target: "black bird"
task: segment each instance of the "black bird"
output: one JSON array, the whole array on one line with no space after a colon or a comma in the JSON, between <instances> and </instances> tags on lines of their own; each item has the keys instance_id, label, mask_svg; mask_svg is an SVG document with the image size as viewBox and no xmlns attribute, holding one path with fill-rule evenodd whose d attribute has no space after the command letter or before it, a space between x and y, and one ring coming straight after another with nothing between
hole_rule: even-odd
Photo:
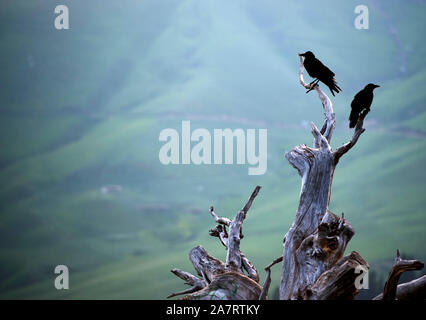
<instances>
[{"instance_id":1,"label":"black bird","mask_svg":"<svg viewBox=\"0 0 426 320\"><path fill-rule=\"evenodd\" d=\"M353 100L351 103L351 112L349 118L349 127L354 128L357 123L360 113L364 110L369 111L374 97L373 92L374 89L381 86L370 83L355 95Z\"/></svg>"},{"instance_id":2,"label":"black bird","mask_svg":"<svg viewBox=\"0 0 426 320\"><path fill-rule=\"evenodd\" d=\"M317 79L311 82L312 88L314 88L316 84L320 81L324 83L324 84L328 86L333 96L335 96L333 90L337 93L341 91L341 88L338 86L334 77L336 75L332 71L319 60L315 58L315 55L310 51L308 51L299 55L304 57L304 66L308 73L311 77ZM311 89L306 92L309 92Z\"/></svg>"}]
</instances>

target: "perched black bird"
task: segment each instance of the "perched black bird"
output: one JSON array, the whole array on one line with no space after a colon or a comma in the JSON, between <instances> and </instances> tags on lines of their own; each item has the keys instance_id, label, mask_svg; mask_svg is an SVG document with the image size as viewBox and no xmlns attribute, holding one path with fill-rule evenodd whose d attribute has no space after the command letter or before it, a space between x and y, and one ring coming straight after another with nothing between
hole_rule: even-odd
<instances>
[{"instance_id":1,"label":"perched black bird","mask_svg":"<svg viewBox=\"0 0 426 320\"><path fill-rule=\"evenodd\" d=\"M328 86L333 96L334 96L334 91L337 93L341 91L341 88L337 84L334 77L336 75L332 71L319 60L315 58L315 55L310 51L308 51L299 55L304 57L304 66L308 73L311 77L317 79L310 83L311 85L316 84L320 81L324 83L324 84ZM314 86L311 87L314 88Z\"/></svg>"},{"instance_id":2,"label":"perched black bird","mask_svg":"<svg viewBox=\"0 0 426 320\"><path fill-rule=\"evenodd\" d=\"M353 100L351 103L351 112L349 118L349 127L353 129L356 125L360 114L363 110L369 111L374 97L373 92L374 89L381 86L370 83L355 95Z\"/></svg>"}]
</instances>

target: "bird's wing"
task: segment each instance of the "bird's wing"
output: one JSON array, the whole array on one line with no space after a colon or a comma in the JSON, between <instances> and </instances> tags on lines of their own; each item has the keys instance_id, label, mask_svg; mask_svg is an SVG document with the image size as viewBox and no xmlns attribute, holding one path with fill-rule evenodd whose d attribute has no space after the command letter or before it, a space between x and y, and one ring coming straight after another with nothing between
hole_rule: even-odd
<instances>
[{"instance_id":1,"label":"bird's wing","mask_svg":"<svg viewBox=\"0 0 426 320\"><path fill-rule=\"evenodd\" d=\"M314 59L316 60L315 63L317 67L320 71L323 76L333 78L335 75L335 73L333 72L319 60L318 59Z\"/></svg>"},{"instance_id":2,"label":"bird's wing","mask_svg":"<svg viewBox=\"0 0 426 320\"><path fill-rule=\"evenodd\" d=\"M358 92L354 97L353 101L357 101L362 99L364 95L364 91L362 90Z\"/></svg>"},{"instance_id":3,"label":"bird's wing","mask_svg":"<svg viewBox=\"0 0 426 320\"><path fill-rule=\"evenodd\" d=\"M358 111L359 113L360 105L360 100L361 100L359 96L358 97L359 92L357 95L355 95L351 103L351 109L354 110Z\"/></svg>"},{"instance_id":4,"label":"bird's wing","mask_svg":"<svg viewBox=\"0 0 426 320\"><path fill-rule=\"evenodd\" d=\"M370 108L373 100L373 93L371 92L372 93L368 94L365 100L365 106L363 107L367 108Z\"/></svg>"},{"instance_id":5,"label":"bird's wing","mask_svg":"<svg viewBox=\"0 0 426 320\"><path fill-rule=\"evenodd\" d=\"M355 107L359 109L360 112L363 108L368 108L370 107L372 102L373 96L374 95L370 94L364 90L361 90L355 95L353 100L351 104L352 109L353 108Z\"/></svg>"}]
</instances>

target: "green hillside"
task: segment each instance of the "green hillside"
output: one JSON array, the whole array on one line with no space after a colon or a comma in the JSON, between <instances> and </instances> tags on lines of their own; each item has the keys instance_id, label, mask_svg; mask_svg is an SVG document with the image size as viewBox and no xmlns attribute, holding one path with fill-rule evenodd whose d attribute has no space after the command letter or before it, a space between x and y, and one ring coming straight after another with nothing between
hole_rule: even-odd
<instances>
[{"instance_id":1,"label":"green hillside","mask_svg":"<svg viewBox=\"0 0 426 320\"><path fill-rule=\"evenodd\" d=\"M296 213L301 180L284 157L284 153L300 143L312 144L309 121L322 125L323 111L316 93L305 94L298 81L299 52L310 50L333 70L343 91L332 100L338 121L331 145L336 147L349 140L352 134L346 123L352 96L370 82L380 84L363 134L358 143L340 162L334 176L330 209L339 215L342 211L357 232L347 250L357 250L377 272L383 272L391 262L397 247L407 256L425 258L426 121L425 62L426 4L421 1L366 1L370 14L370 30L357 30L354 26L354 1L224 1L202 0L41 1L5 0L0 5L0 66L0 299L161 299L185 285L169 271L173 266L193 272L188 256L189 249L200 244L218 258L224 258L225 252L218 241L208 236L208 230L215 225L208 213L209 206L213 204L218 214L233 217L257 184L263 186L245 222L242 249L259 271L282 253L282 240ZM268 128L268 171L262 176L248 176L248 165L162 165L158 159L160 131L165 128L180 130L182 120L191 120L191 128ZM54 266L66 264L70 270L70 290L57 291L54 287ZM70 30L54 29L54 7L66 3L70 13ZM273 271L273 288L279 284L280 269L277 265Z\"/></svg>"}]
</instances>

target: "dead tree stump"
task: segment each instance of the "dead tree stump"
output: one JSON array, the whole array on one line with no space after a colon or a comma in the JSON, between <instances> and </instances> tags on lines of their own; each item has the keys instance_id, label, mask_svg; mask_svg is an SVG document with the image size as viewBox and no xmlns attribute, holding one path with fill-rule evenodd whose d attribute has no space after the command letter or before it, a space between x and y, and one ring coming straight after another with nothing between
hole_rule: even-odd
<instances>
[{"instance_id":1,"label":"dead tree stump","mask_svg":"<svg viewBox=\"0 0 426 320\"><path fill-rule=\"evenodd\" d=\"M339 218L328 210L332 183L335 168L341 157L355 145L360 135L364 132L363 122L367 112L360 116L351 141L333 151L330 145L332 134L335 127L335 116L330 99L316 84L315 89L322 103L325 116L325 121L321 131L311 122L311 131L314 138L313 147L302 145L295 147L284 156L298 172L302 179L300 198L296 216L290 229L284 237L282 275L280 287L280 299L324 299L353 298L358 292L354 285L356 276L355 269L359 267L368 268L368 264L355 251L345 258L343 255L347 244L354 234L353 228L343 217ZM305 83L303 79L303 59L300 55L299 81L304 88L311 89L311 85Z\"/></svg>"},{"instance_id":2,"label":"dead tree stump","mask_svg":"<svg viewBox=\"0 0 426 320\"><path fill-rule=\"evenodd\" d=\"M355 251L343 257L347 244L355 233L351 225L342 216L338 217L328 209L334 171L341 157L353 147L364 132L363 123L368 111L366 110L361 113L350 141L334 150L329 146L335 126L335 116L331 101L318 85L305 84L303 77L303 58L299 55L300 59L299 80L302 86L308 90L315 89L324 109L325 121L320 131L312 122L311 129L314 139L312 148L301 144L285 154L286 159L298 172L302 179L298 209L292 225L284 238L282 255L265 268L266 276L263 288L258 284L259 276L256 269L240 250L240 242L243 237L242 224L250 207L261 187L256 187L245 206L238 212L233 220L217 216L212 206L209 211L218 225L210 231L210 235L218 238L227 251L226 261L223 262L209 255L203 247L197 246L190 251L189 257L199 277L178 269L170 270L177 276L186 282L191 288L167 296L187 295L182 299L266 300L271 280L271 267L282 261L282 274L280 286L280 299L324 300L331 299L354 299L361 287L356 285L360 270L366 271L369 267L367 262ZM390 273L382 295L375 298L387 300L416 298L425 299L426 276L405 284L398 285L399 277L403 271L423 269L423 263L416 260L401 260L398 252L395 264Z\"/></svg>"},{"instance_id":3,"label":"dead tree stump","mask_svg":"<svg viewBox=\"0 0 426 320\"><path fill-rule=\"evenodd\" d=\"M223 217L217 216L213 207L210 207L210 213L218 225L214 229L210 230L210 235L218 238L227 251L226 259L225 263L209 255L203 247L197 246L190 251L189 257L199 277L178 269L171 270L174 274L184 280L186 284L192 286L189 289L169 295L168 298L180 295L187 294L183 299L194 300L258 300L262 287L258 284L259 276L255 267L240 250L240 242L243 237L242 230L242 224L251 206L261 187L257 186L243 208L238 212L233 220Z\"/></svg>"}]
</instances>

